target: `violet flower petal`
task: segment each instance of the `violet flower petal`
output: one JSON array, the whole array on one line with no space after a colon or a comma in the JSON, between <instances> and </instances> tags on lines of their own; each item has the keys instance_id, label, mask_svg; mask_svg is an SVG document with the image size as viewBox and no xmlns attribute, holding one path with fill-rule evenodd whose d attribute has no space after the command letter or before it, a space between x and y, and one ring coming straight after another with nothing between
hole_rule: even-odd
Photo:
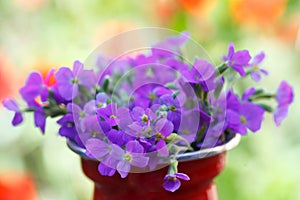
<instances>
[{"instance_id":1,"label":"violet flower petal","mask_svg":"<svg viewBox=\"0 0 300 200\"><path fill-rule=\"evenodd\" d=\"M255 71L251 73L251 77L254 81L259 82L261 80L261 76L259 72L257 71Z\"/></svg>"},{"instance_id":2,"label":"violet flower petal","mask_svg":"<svg viewBox=\"0 0 300 200\"><path fill-rule=\"evenodd\" d=\"M167 179L164 183L163 185L164 189L168 190L166 191L174 192L180 188L181 184L180 180L177 179L173 180Z\"/></svg>"},{"instance_id":3,"label":"violet flower petal","mask_svg":"<svg viewBox=\"0 0 300 200\"><path fill-rule=\"evenodd\" d=\"M251 131L255 132L261 128L261 124L263 120L264 109L262 108L261 107L249 102L242 104L240 112L241 112L241 114L245 116L246 120L246 125Z\"/></svg>"},{"instance_id":4,"label":"violet flower petal","mask_svg":"<svg viewBox=\"0 0 300 200\"><path fill-rule=\"evenodd\" d=\"M132 160L130 164L133 166L135 166L141 168L146 167L148 165L149 159L149 158L139 154L138 155L135 153L133 153L132 156Z\"/></svg>"},{"instance_id":5,"label":"violet flower petal","mask_svg":"<svg viewBox=\"0 0 300 200\"><path fill-rule=\"evenodd\" d=\"M283 120L287 117L288 113L288 105L284 106L282 106L277 108L274 113L274 119L276 126L280 126Z\"/></svg>"},{"instance_id":6,"label":"violet flower petal","mask_svg":"<svg viewBox=\"0 0 300 200\"><path fill-rule=\"evenodd\" d=\"M17 126L18 124L22 123L23 119L23 117L21 113L17 112L16 112L13 118L12 123L13 126Z\"/></svg>"},{"instance_id":7,"label":"violet flower petal","mask_svg":"<svg viewBox=\"0 0 300 200\"><path fill-rule=\"evenodd\" d=\"M92 157L97 159L101 158L109 153L109 145L101 140L93 138L87 140L85 146L88 153L86 153L92 156Z\"/></svg>"},{"instance_id":8,"label":"violet flower petal","mask_svg":"<svg viewBox=\"0 0 300 200\"><path fill-rule=\"evenodd\" d=\"M130 152L139 153L144 153L144 149L142 145L137 141L129 141L126 145L126 151Z\"/></svg>"},{"instance_id":9,"label":"violet flower petal","mask_svg":"<svg viewBox=\"0 0 300 200\"><path fill-rule=\"evenodd\" d=\"M186 181L190 180L189 176L183 173L175 173L176 177Z\"/></svg>"},{"instance_id":10,"label":"violet flower petal","mask_svg":"<svg viewBox=\"0 0 300 200\"><path fill-rule=\"evenodd\" d=\"M98 166L98 170L101 175L106 176L113 176L115 174L116 170L115 168L112 168L106 165L102 162L100 162Z\"/></svg>"},{"instance_id":11,"label":"violet flower petal","mask_svg":"<svg viewBox=\"0 0 300 200\"><path fill-rule=\"evenodd\" d=\"M23 99L28 103L30 103L40 94L42 87L43 81L40 73L36 72L32 72L34 73L31 73L26 81L26 82L25 86L20 89L20 94L21 94Z\"/></svg>"},{"instance_id":12,"label":"violet flower petal","mask_svg":"<svg viewBox=\"0 0 300 200\"><path fill-rule=\"evenodd\" d=\"M17 105L16 101L12 99L7 98L3 100L3 106L9 110L12 111L16 112L20 112L19 106Z\"/></svg>"},{"instance_id":13,"label":"violet flower petal","mask_svg":"<svg viewBox=\"0 0 300 200\"><path fill-rule=\"evenodd\" d=\"M42 133L46 133L45 132L46 116L45 115L42 109L42 108L38 109L34 112L34 120L36 127L39 127L42 132Z\"/></svg>"},{"instance_id":14,"label":"violet flower petal","mask_svg":"<svg viewBox=\"0 0 300 200\"><path fill-rule=\"evenodd\" d=\"M279 86L277 90L277 92L276 99L279 105L284 105L291 104L293 100L294 96L293 92L293 88L285 81L282 81Z\"/></svg>"},{"instance_id":15,"label":"violet flower petal","mask_svg":"<svg viewBox=\"0 0 300 200\"><path fill-rule=\"evenodd\" d=\"M117 170L118 172L121 176L123 178L127 177L128 173L129 172L131 167L129 163L123 160L121 161L117 164Z\"/></svg>"}]
</instances>

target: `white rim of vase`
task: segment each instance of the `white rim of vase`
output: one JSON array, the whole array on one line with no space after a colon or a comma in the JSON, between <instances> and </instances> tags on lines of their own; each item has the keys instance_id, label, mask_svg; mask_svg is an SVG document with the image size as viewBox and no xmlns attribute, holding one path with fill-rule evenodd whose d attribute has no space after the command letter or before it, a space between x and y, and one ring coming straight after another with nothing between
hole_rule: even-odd
<instances>
[{"instance_id":1,"label":"white rim of vase","mask_svg":"<svg viewBox=\"0 0 300 200\"><path fill-rule=\"evenodd\" d=\"M224 152L232 149L238 145L240 141L241 135L237 134L226 143L222 145L211 148L203 149L199 149L201 150L191 152L187 152L180 154L179 153L176 157L179 162L190 161L214 156L220 154ZM71 140L67 140L67 144L70 149L74 152L78 154L82 157L86 159L98 161L99 160L89 158L86 154L86 149L83 148L79 146L73 141Z\"/></svg>"}]
</instances>

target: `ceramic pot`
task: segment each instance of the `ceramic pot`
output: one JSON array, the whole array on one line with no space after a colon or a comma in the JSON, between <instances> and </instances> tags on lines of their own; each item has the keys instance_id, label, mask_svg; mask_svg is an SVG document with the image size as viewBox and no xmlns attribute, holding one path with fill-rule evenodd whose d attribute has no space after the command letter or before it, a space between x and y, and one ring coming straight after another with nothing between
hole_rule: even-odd
<instances>
[{"instance_id":1,"label":"ceramic pot","mask_svg":"<svg viewBox=\"0 0 300 200\"><path fill-rule=\"evenodd\" d=\"M178 171L186 174L190 177L190 181L181 181L181 187L176 191L172 193L167 191L162 187L163 179L167 172L168 166L155 171L144 173L130 173L124 180L117 172L114 176L110 177L99 175L98 168L99 161L89 159L85 154L85 149L79 147L74 143L68 140L68 146L75 152L81 156L81 162L83 171L87 177L91 179L95 183L93 200L121 200L132 199L137 200L141 199L146 200L169 200L193 199L206 200L214 200L218 199L216 186L212 180L224 169L226 161L226 152L236 146L239 142L241 136L237 135L225 144L209 149L205 149L193 152L181 154L176 158L179 160Z\"/></svg>"}]
</instances>

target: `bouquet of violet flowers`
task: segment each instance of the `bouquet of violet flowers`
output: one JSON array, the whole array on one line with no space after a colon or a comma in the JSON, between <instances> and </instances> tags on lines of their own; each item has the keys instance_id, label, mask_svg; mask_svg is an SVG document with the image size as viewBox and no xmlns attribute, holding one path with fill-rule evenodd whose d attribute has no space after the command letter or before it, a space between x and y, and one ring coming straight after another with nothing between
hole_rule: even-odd
<instances>
[{"instance_id":1,"label":"bouquet of violet flowers","mask_svg":"<svg viewBox=\"0 0 300 200\"><path fill-rule=\"evenodd\" d=\"M236 82L247 77L251 77L255 83L269 73L260 67L266 55L262 52L252 57L248 50L236 51L233 44L229 45L227 54L222 57L223 62L216 67L206 59L195 58L189 61L181 54L181 50L191 38L187 32L183 32L179 35L167 38L159 43L154 45L145 53L138 52L130 56L122 56L115 58L99 56L96 70L85 69L84 64L79 61L75 61L72 70L68 67L61 67L57 70L51 69L45 79L38 71L30 73L24 86L20 89L20 93L27 106L21 108L14 99L5 99L2 104L9 110L15 112L12 124L17 127L23 120L23 113L29 112L33 113L35 126L39 128L43 134L47 117L56 118L60 127L58 133L79 146L86 149L86 156L100 161L98 169L100 174L106 176L113 176L117 171L123 179L131 172L140 171L152 171L166 162L169 166L169 171L165 177L163 187L169 191L176 191L180 186L180 179L189 180L188 174L178 172L177 167L178 163L176 156L181 153L214 147L225 143L237 134L245 135L249 131L255 132L259 130L266 112L273 113L276 125L280 125L282 121L287 115L289 106L293 100L293 89L285 80L281 82L275 93L270 93L262 89L251 87L241 95L236 94L233 87ZM278 104L271 104L271 100Z\"/></svg>"}]
</instances>

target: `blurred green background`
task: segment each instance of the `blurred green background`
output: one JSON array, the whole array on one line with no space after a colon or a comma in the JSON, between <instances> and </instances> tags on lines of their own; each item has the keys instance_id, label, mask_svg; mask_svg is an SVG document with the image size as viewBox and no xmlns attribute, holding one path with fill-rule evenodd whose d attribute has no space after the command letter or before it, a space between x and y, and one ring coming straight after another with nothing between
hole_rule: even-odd
<instances>
[{"instance_id":1,"label":"blurred green background","mask_svg":"<svg viewBox=\"0 0 300 200\"><path fill-rule=\"evenodd\" d=\"M300 87L300 0L269 0L265 1L253 0L135 0L128 1L116 0L77 0L13 0L11 1L0 1L0 100L7 96L17 96L18 89L24 82L27 73L32 70L38 70L44 73L52 67L57 68L63 65L70 66L75 59L84 60L102 42L123 31L144 27L155 26L168 28L179 31L186 30L208 51L216 63L220 62L220 55L227 51L228 42L233 41L238 49L248 49L254 54L264 50L267 56L263 66L270 72L270 76L258 84L274 92L281 79L287 80L295 89L295 100L291 108L288 118L279 129L274 124L271 116L266 117L261 131L242 138L240 145L228 153L226 168L216 180L220 200L243 199L276 199L300 199L300 175L299 171L300 157L300 133L298 133L298 125L300 117L300 106L297 98ZM55 121L48 121L46 134L42 135L38 129L33 128L33 121L30 116L26 117L26 122L14 129L11 125L12 114L0 107L0 183L7 180L2 177L9 174L13 183L19 176L34 184L33 191L42 200L54 199L58 200L79 199L77 200L92 199L93 184L81 172L79 157L68 149L64 138L58 137Z\"/></svg>"}]
</instances>

